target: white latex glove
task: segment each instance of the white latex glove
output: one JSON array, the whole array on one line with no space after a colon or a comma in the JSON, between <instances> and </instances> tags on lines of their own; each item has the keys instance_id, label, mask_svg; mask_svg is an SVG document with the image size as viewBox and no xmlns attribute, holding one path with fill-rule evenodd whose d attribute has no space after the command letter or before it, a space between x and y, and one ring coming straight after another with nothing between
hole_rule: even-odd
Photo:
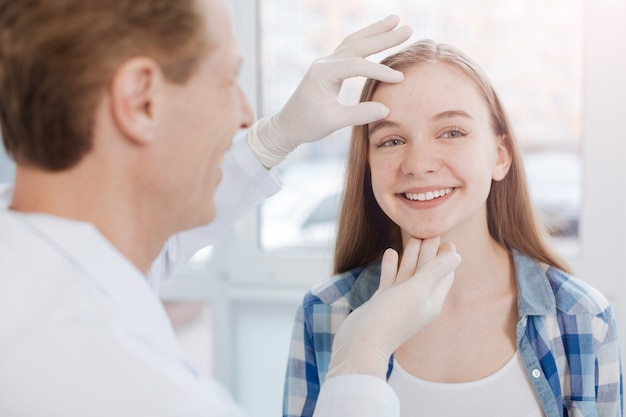
<instances>
[{"instance_id":1,"label":"white latex glove","mask_svg":"<svg viewBox=\"0 0 626 417\"><path fill-rule=\"evenodd\" d=\"M408 25L395 29L399 22L399 17L392 15L383 20L362 29L347 37L331 55L317 60L311 66L294 93L282 109L274 116L257 121L250 130L247 139L252 150L260 161L268 168L277 165L292 151L301 144L322 139L338 129L349 126L366 124L386 117L390 111L381 103L370 102L347 106L339 103L338 98L342 83L345 79L360 76L376 79L388 83L398 83L404 79L404 75L400 72L374 62L368 61L365 57L397 45L407 40L412 33Z\"/></svg>"},{"instance_id":2,"label":"white latex glove","mask_svg":"<svg viewBox=\"0 0 626 417\"><path fill-rule=\"evenodd\" d=\"M384 379L388 369L389 358L395 350L438 316L454 279L454 271L462 261L453 244L449 243L441 245L438 237L421 241L413 238L407 242L401 262L398 269L398 253L389 248L383 256L379 289L372 298L351 313L341 325L334 338L332 355L327 378L343 374L365 374L377 376Z\"/></svg>"}]
</instances>

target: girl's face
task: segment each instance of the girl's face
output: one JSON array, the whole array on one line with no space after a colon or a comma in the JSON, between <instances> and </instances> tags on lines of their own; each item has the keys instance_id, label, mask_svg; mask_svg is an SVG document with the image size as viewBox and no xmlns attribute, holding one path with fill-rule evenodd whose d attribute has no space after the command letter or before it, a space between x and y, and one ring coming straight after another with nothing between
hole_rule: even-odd
<instances>
[{"instance_id":1,"label":"girl's face","mask_svg":"<svg viewBox=\"0 0 626 417\"><path fill-rule=\"evenodd\" d=\"M510 167L510 156L503 137L492 130L490 115L485 101L474 82L460 70L447 64L437 63L423 63L405 70L405 80L399 84L381 84L371 99L383 103L391 110L387 118L369 125L369 146L368 159L371 169L371 178L374 195L381 208L401 229L404 243L411 236L423 239L436 236L447 236L448 241L457 236L467 236L487 233L486 200L489 194L492 180L502 180Z\"/></svg>"}]
</instances>

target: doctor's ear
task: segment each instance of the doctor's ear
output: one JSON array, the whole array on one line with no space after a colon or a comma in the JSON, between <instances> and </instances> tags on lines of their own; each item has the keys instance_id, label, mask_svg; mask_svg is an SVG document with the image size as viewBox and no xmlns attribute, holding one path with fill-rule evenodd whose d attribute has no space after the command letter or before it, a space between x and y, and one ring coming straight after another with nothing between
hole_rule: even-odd
<instances>
[{"instance_id":1,"label":"doctor's ear","mask_svg":"<svg viewBox=\"0 0 626 417\"><path fill-rule=\"evenodd\" d=\"M158 119L160 110L158 97L161 92L165 82L164 74L156 61L147 57L135 57L126 61L118 67L110 86L111 106L112 115L119 130L129 139L139 144L146 144L153 141L156 136Z\"/></svg>"}]
</instances>

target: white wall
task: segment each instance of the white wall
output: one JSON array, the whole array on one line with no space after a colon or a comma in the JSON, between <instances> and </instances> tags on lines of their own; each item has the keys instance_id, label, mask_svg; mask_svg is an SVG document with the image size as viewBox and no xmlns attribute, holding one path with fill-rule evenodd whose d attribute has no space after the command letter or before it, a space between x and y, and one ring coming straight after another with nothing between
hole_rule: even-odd
<instances>
[{"instance_id":1,"label":"white wall","mask_svg":"<svg viewBox=\"0 0 626 417\"><path fill-rule=\"evenodd\" d=\"M622 353L626 353L626 158L626 138L620 126L626 119L626 29L623 24L626 14L626 0L586 0L585 7L583 118L584 123L583 146L584 169L583 186L583 201L581 217L581 231L582 251L580 259L576 259L576 270L580 276L600 289L611 301L618 315L618 323L622 337Z\"/></svg>"}]
</instances>

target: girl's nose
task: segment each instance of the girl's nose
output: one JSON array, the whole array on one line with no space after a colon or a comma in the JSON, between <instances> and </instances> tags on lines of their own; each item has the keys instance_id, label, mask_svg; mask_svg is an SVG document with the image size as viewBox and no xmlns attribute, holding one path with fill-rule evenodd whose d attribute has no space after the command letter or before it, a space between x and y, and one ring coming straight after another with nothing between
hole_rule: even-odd
<instances>
[{"instance_id":1,"label":"girl's nose","mask_svg":"<svg viewBox=\"0 0 626 417\"><path fill-rule=\"evenodd\" d=\"M406 148L407 150L403 159L401 169L404 174L416 176L422 176L437 171L441 165L440 159L435 148L434 144L424 141L417 142L415 141L411 141Z\"/></svg>"}]
</instances>

